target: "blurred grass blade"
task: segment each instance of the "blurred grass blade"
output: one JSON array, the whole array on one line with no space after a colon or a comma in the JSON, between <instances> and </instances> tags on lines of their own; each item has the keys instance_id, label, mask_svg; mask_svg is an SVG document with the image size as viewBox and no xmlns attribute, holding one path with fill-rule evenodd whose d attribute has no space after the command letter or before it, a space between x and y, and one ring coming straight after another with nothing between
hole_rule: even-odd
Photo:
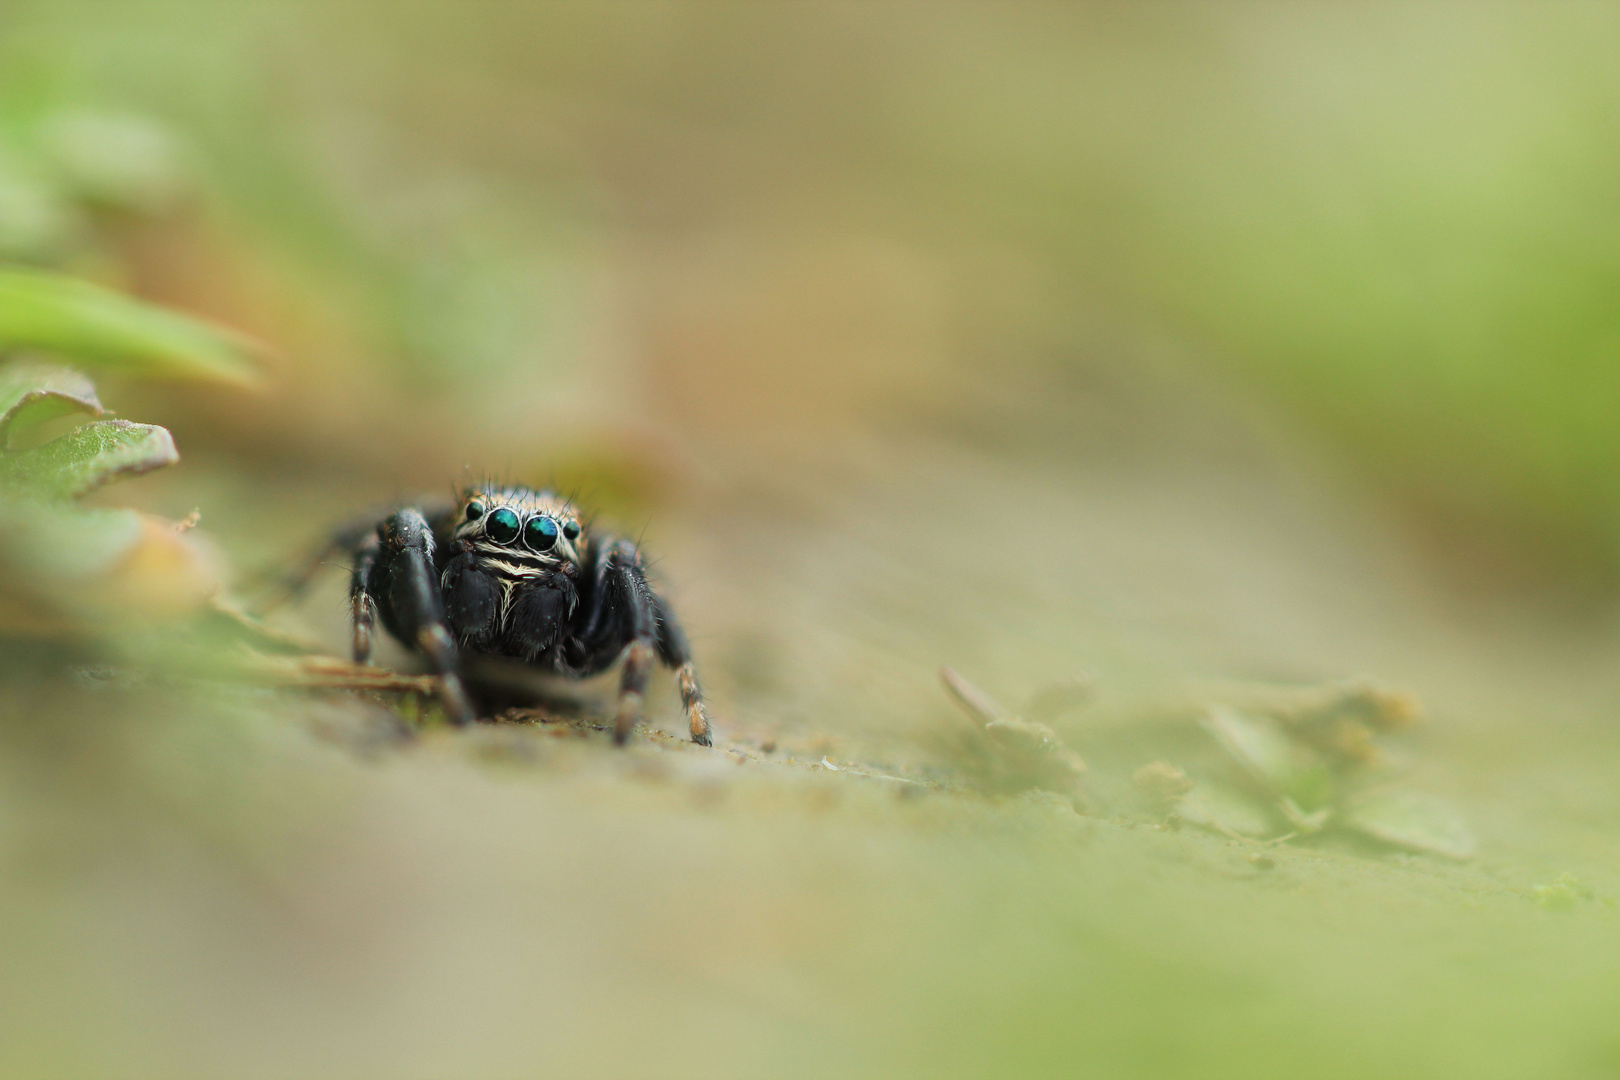
<instances>
[{"instance_id":1,"label":"blurred grass blade","mask_svg":"<svg viewBox=\"0 0 1620 1080\"><path fill-rule=\"evenodd\" d=\"M244 385L256 384L259 373L257 361L268 349L243 336L130 298L70 276L9 265L0 269L0 349L29 348L43 350L113 370L133 374L220 381Z\"/></svg>"},{"instance_id":2,"label":"blurred grass blade","mask_svg":"<svg viewBox=\"0 0 1620 1080\"><path fill-rule=\"evenodd\" d=\"M92 381L82 373L65 367L17 360L0 368L0 449L4 448L14 433L69 412L78 411L98 416L105 412L99 401Z\"/></svg>"},{"instance_id":3,"label":"blurred grass blade","mask_svg":"<svg viewBox=\"0 0 1620 1080\"><path fill-rule=\"evenodd\" d=\"M0 454L0 485L18 494L41 500L66 500L87 493L119 477L139 475L176 462L179 458L167 429L117 419L88 424L35 449Z\"/></svg>"}]
</instances>

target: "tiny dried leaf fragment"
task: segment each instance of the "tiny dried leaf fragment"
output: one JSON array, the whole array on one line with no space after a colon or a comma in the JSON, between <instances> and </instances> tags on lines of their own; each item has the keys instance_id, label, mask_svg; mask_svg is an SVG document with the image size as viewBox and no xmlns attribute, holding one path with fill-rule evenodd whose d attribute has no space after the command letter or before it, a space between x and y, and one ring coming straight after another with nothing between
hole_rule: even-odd
<instances>
[{"instance_id":1,"label":"tiny dried leaf fragment","mask_svg":"<svg viewBox=\"0 0 1620 1080\"><path fill-rule=\"evenodd\" d=\"M1196 785L1183 769L1165 761L1157 760L1140 767L1132 777L1133 783L1140 789L1161 802L1172 802L1193 790Z\"/></svg>"},{"instance_id":2,"label":"tiny dried leaf fragment","mask_svg":"<svg viewBox=\"0 0 1620 1080\"><path fill-rule=\"evenodd\" d=\"M964 749L964 757L982 785L996 791L1020 791L1036 787L1058 792L1071 792L1086 769L1083 760L1047 726L1007 715L993 699L948 667L940 669L941 679L951 697L974 721L976 736Z\"/></svg>"},{"instance_id":3,"label":"tiny dried leaf fragment","mask_svg":"<svg viewBox=\"0 0 1620 1080\"><path fill-rule=\"evenodd\" d=\"M1410 692L1383 687L1366 679L1355 679L1321 686L1291 689L1275 700L1265 711L1291 726L1303 728L1329 720L1342 718L1358 720L1381 732L1401 730L1419 722L1424 717L1421 702Z\"/></svg>"},{"instance_id":4,"label":"tiny dried leaf fragment","mask_svg":"<svg viewBox=\"0 0 1620 1080\"><path fill-rule=\"evenodd\" d=\"M1254 799L1217 783L1195 782L1181 767L1157 759L1138 769L1132 778L1133 784L1165 808L1171 820L1183 822L1229 836L1256 838L1268 836L1276 831L1273 819Z\"/></svg>"},{"instance_id":5,"label":"tiny dried leaf fragment","mask_svg":"<svg viewBox=\"0 0 1620 1080\"><path fill-rule=\"evenodd\" d=\"M1410 692L1388 689L1365 678L1316 686L1276 686L1252 683L1223 688L1217 700L1248 714L1273 720L1328 758L1334 766L1372 766L1382 761L1382 753L1375 740L1377 735L1402 730L1419 722L1424 717L1421 702Z\"/></svg>"}]
</instances>

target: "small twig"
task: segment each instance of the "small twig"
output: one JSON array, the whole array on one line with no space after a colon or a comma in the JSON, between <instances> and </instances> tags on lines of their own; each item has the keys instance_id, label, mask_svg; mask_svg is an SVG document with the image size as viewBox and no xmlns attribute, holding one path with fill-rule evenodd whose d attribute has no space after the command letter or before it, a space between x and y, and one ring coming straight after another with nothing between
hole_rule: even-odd
<instances>
[{"instance_id":1,"label":"small twig","mask_svg":"<svg viewBox=\"0 0 1620 1080\"><path fill-rule=\"evenodd\" d=\"M1071 790L1086 767L1081 757L1065 745L1048 726L1009 715L987 694L948 667L941 667L940 674L943 684L953 700L977 721L968 760L975 762L982 784L998 789L1019 790L1035 787L1061 792Z\"/></svg>"},{"instance_id":2,"label":"small twig","mask_svg":"<svg viewBox=\"0 0 1620 1080\"><path fill-rule=\"evenodd\" d=\"M329 656L274 657L251 654L245 665L248 674L272 685L313 688L412 693L428 696L437 694L440 688L438 677L405 675L384 668L359 664Z\"/></svg>"},{"instance_id":3,"label":"small twig","mask_svg":"<svg viewBox=\"0 0 1620 1080\"><path fill-rule=\"evenodd\" d=\"M984 726L1005 719L1009 714L982 690L968 681L949 667L940 667L940 677L947 691L956 702Z\"/></svg>"}]
</instances>

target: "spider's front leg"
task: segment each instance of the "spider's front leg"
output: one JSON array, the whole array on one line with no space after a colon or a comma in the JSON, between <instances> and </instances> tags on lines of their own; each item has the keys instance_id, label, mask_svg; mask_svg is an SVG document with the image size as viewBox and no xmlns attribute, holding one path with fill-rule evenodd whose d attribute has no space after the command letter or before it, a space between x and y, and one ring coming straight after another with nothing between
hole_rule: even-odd
<instances>
[{"instance_id":1,"label":"spider's front leg","mask_svg":"<svg viewBox=\"0 0 1620 1080\"><path fill-rule=\"evenodd\" d=\"M332 531L321 545L311 550L298 565L265 575L260 594L247 608L251 614L258 618L303 596L318 573L334 558L341 558L356 562L365 550L376 546L377 518L373 516L355 519ZM427 517L432 518L444 509L428 503ZM362 663L365 657L357 657Z\"/></svg>"},{"instance_id":2,"label":"spider's front leg","mask_svg":"<svg viewBox=\"0 0 1620 1080\"><path fill-rule=\"evenodd\" d=\"M638 550L627 540L606 542L597 555L591 606L580 641L587 651L601 654L625 652L619 700L613 735L617 743L624 743L641 710L647 679L655 656L677 672L682 699L688 714L692 740L701 745L712 745L712 737L700 687L688 651L686 640L666 605L647 582Z\"/></svg>"},{"instance_id":3,"label":"spider's front leg","mask_svg":"<svg viewBox=\"0 0 1620 1080\"><path fill-rule=\"evenodd\" d=\"M395 638L421 652L440 681L442 701L453 724L470 724L476 717L460 676L455 642L447 625L433 560L434 536L424 516L413 508L394 513L377 527L375 540L364 544L356 554L351 585L355 659L361 663L369 658L373 620L378 617Z\"/></svg>"},{"instance_id":4,"label":"spider's front leg","mask_svg":"<svg viewBox=\"0 0 1620 1080\"><path fill-rule=\"evenodd\" d=\"M675 671L683 706L688 715L691 738L696 743L706 746L712 745L712 735L701 688L685 635L663 598L652 592L657 615L659 631L658 646L659 657L669 668Z\"/></svg>"}]
</instances>

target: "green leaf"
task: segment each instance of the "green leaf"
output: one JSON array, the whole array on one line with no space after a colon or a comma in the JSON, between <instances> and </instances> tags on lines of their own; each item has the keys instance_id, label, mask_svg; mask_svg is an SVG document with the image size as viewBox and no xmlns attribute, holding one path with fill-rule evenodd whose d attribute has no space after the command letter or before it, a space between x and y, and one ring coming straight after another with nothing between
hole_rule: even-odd
<instances>
[{"instance_id":1,"label":"green leaf","mask_svg":"<svg viewBox=\"0 0 1620 1080\"><path fill-rule=\"evenodd\" d=\"M1277 833L1274 821L1267 811L1241 793L1219 784L1199 783L1195 788L1178 798L1172 805L1172 812L1186 822L1221 833L1252 837L1263 837Z\"/></svg>"},{"instance_id":2,"label":"green leaf","mask_svg":"<svg viewBox=\"0 0 1620 1080\"><path fill-rule=\"evenodd\" d=\"M82 495L120 477L139 475L176 462L179 458L168 430L158 426L137 424L118 419L88 424L35 449L0 454L0 485L33 499L64 500Z\"/></svg>"},{"instance_id":3,"label":"green leaf","mask_svg":"<svg viewBox=\"0 0 1620 1080\"><path fill-rule=\"evenodd\" d=\"M4 448L14 433L69 412L78 411L98 416L104 413L91 380L82 373L68 368L25 361L16 361L0 368L0 449Z\"/></svg>"},{"instance_id":4,"label":"green leaf","mask_svg":"<svg viewBox=\"0 0 1620 1080\"><path fill-rule=\"evenodd\" d=\"M1290 738L1277 724L1217 705L1209 709L1201 722L1225 751L1262 790L1275 797L1290 799L1307 813L1331 801L1332 776L1324 760L1314 751Z\"/></svg>"},{"instance_id":5,"label":"green leaf","mask_svg":"<svg viewBox=\"0 0 1620 1080\"><path fill-rule=\"evenodd\" d=\"M242 335L144 303L66 275L10 265L0 270L0 349L40 349L130 374L199 379L251 385L258 379L257 358L267 350Z\"/></svg>"},{"instance_id":6,"label":"green leaf","mask_svg":"<svg viewBox=\"0 0 1620 1080\"><path fill-rule=\"evenodd\" d=\"M1342 819L1345 827L1385 844L1409 850L1433 854L1457 860L1467 860L1476 854L1477 842L1467 822L1454 806L1441 798L1418 791L1393 790L1369 793L1348 807Z\"/></svg>"}]
</instances>

